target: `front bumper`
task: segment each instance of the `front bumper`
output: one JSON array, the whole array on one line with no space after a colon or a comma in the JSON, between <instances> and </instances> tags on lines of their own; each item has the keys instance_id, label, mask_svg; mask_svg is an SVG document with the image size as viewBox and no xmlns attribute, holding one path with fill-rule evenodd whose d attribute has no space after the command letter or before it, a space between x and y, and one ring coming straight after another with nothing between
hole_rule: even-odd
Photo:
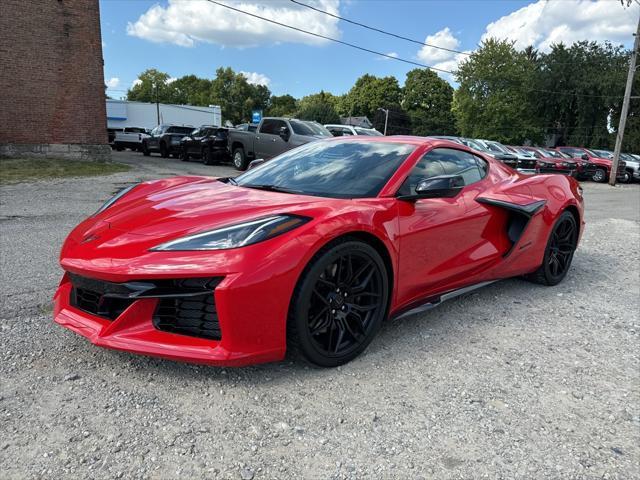
<instances>
[{"instance_id":1,"label":"front bumper","mask_svg":"<svg viewBox=\"0 0 640 480\"><path fill-rule=\"evenodd\" d=\"M62 257L61 264L66 272L54 297L54 322L83 336L97 346L174 360L221 366L238 366L283 360L286 349L286 324L290 300L298 278L305 263L303 258L308 252L296 239L287 243L286 255L280 248L265 252L263 243L243 248L243 256L235 250L215 252L150 252L132 259ZM212 291L220 334L204 338L160 327L157 320L159 304L163 298L137 298L115 311L111 320L108 315L91 313L72 300L73 288L72 275L114 284L132 284L152 281L165 282L172 279L215 278L220 280ZM73 245L66 250L73 251Z\"/></svg>"}]
</instances>

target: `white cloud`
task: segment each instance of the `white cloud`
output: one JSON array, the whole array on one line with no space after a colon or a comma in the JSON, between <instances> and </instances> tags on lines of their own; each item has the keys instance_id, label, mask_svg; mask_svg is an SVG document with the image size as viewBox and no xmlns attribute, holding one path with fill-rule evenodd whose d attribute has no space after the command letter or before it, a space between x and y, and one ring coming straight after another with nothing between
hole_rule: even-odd
<instances>
[{"instance_id":1,"label":"white cloud","mask_svg":"<svg viewBox=\"0 0 640 480\"><path fill-rule=\"evenodd\" d=\"M117 77L112 77L105 82L108 88L117 88L120 83L120 79Z\"/></svg>"},{"instance_id":2,"label":"white cloud","mask_svg":"<svg viewBox=\"0 0 640 480\"><path fill-rule=\"evenodd\" d=\"M379 60L390 60L393 58L398 58L399 56L397 52L392 52L387 52L384 57L383 55L376 57Z\"/></svg>"},{"instance_id":3,"label":"white cloud","mask_svg":"<svg viewBox=\"0 0 640 480\"><path fill-rule=\"evenodd\" d=\"M454 36L449 27L446 27L432 35L427 35L427 38L424 39L424 43L454 50L457 50L460 45L460 41ZM448 60L454 56L454 53L436 48L425 46L418 51L418 58L423 61L430 64L434 62L442 62Z\"/></svg>"},{"instance_id":4,"label":"white cloud","mask_svg":"<svg viewBox=\"0 0 640 480\"><path fill-rule=\"evenodd\" d=\"M136 86L142 84L142 81L138 78L136 79L132 82L131 88L135 87Z\"/></svg>"},{"instance_id":5,"label":"white cloud","mask_svg":"<svg viewBox=\"0 0 640 480\"><path fill-rule=\"evenodd\" d=\"M166 80L165 84L166 82L167 85L172 83L176 81L178 79L175 77L170 77Z\"/></svg>"},{"instance_id":6,"label":"white cloud","mask_svg":"<svg viewBox=\"0 0 640 480\"><path fill-rule=\"evenodd\" d=\"M269 86L271 79L267 76L263 74L255 72L250 72L242 71L240 73L247 79L248 84Z\"/></svg>"},{"instance_id":7,"label":"white cloud","mask_svg":"<svg viewBox=\"0 0 640 480\"><path fill-rule=\"evenodd\" d=\"M581 40L598 41L608 40L614 43L629 43L635 30L640 7L634 3L628 8L623 7L619 1L609 0L594 1L590 0L577 0L551 1L539 0L498 19L487 26L481 40L493 37L514 40L516 48L521 49L531 45L543 51L548 51L553 43L561 42L568 44Z\"/></svg>"},{"instance_id":8,"label":"white cloud","mask_svg":"<svg viewBox=\"0 0 640 480\"><path fill-rule=\"evenodd\" d=\"M183 1L170 0L166 7L157 4L151 7L134 22L127 25L127 34L158 43L171 43L185 47L191 47L200 42L213 43L224 46L247 47L286 42L320 45L328 41L280 26L222 7L204 0ZM232 7L325 36L340 37L337 19L284 0L273 0L269 2L260 2L256 0L224 0ZM308 2L322 10L339 15L339 0L316 0Z\"/></svg>"}]
</instances>

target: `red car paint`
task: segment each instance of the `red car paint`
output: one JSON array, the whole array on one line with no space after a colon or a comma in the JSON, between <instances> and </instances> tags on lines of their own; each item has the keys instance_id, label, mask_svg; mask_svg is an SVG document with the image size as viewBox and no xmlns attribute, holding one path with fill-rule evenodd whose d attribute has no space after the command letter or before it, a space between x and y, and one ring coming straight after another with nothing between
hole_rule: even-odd
<instances>
[{"instance_id":1,"label":"red car paint","mask_svg":"<svg viewBox=\"0 0 640 480\"><path fill-rule=\"evenodd\" d=\"M106 210L81 222L69 235L61 251L60 264L66 272L55 295L54 321L100 346L178 360L224 366L238 366L284 359L286 344L286 326L290 300L301 273L316 252L333 239L343 235L357 235L386 249L393 279L389 314L391 318L438 294L474 284L529 273L538 268L554 221L567 208L577 216L581 235L584 227L582 194L575 179L559 175L526 176L487 156L482 156L490 168L482 180L467 186L455 198L438 198L409 201L396 199L396 192L421 156L437 146L478 153L464 146L447 141L412 137L368 137L366 141L412 143L416 147L375 198L339 199L262 191L235 186L205 177L178 177L141 183ZM116 283L157 279L204 277L225 277L213 292L222 334L221 340L210 340L156 330L151 320L158 298L138 299L113 321L90 314L71 305L70 273ZM312 218L308 223L271 239L241 248L213 251L150 251L152 247L179 237L276 213L294 214ZM544 199L545 206L532 216L520 239L512 245L507 235L508 210L476 200L481 199L526 206ZM353 141L341 137L324 141Z\"/></svg>"},{"instance_id":2,"label":"red car paint","mask_svg":"<svg viewBox=\"0 0 640 480\"><path fill-rule=\"evenodd\" d=\"M584 160L581 165L585 166L588 164L591 168L590 174L593 175L596 169L601 168L606 171L606 178L609 178L612 165L612 160L596 156L589 149L581 147L562 146L555 149L576 158L576 151L580 151L580 157ZM618 179L623 179L626 165L623 161L620 160L616 177Z\"/></svg>"},{"instance_id":3,"label":"red car paint","mask_svg":"<svg viewBox=\"0 0 640 480\"><path fill-rule=\"evenodd\" d=\"M578 168L578 162L572 158L559 158L550 156L540 149L535 147L527 146L522 146L521 149L532 152L538 160L536 168L538 173L555 173L574 176L577 176Z\"/></svg>"}]
</instances>

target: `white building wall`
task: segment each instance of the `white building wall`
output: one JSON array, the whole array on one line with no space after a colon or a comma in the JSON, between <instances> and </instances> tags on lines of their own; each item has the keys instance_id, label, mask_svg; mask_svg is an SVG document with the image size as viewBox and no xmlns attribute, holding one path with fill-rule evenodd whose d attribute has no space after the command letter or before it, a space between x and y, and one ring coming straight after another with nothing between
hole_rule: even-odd
<instances>
[{"instance_id":1,"label":"white building wall","mask_svg":"<svg viewBox=\"0 0 640 480\"><path fill-rule=\"evenodd\" d=\"M141 127L150 129L158 125L156 103L131 102L129 101L106 99L107 128ZM206 107L183 105L159 104L160 116L160 124L167 124L186 125L196 127L203 125L221 125L221 110L219 106Z\"/></svg>"}]
</instances>

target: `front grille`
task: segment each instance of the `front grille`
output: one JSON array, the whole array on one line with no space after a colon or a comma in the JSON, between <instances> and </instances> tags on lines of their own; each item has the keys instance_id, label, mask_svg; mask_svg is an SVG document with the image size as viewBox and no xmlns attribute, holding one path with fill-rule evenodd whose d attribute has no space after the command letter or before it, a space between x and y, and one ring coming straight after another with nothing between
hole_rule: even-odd
<instances>
[{"instance_id":1,"label":"front grille","mask_svg":"<svg viewBox=\"0 0 640 480\"><path fill-rule=\"evenodd\" d=\"M109 319L114 320L128 308L132 304L134 300L123 299L103 297L98 293L79 288L74 288L72 292L72 299L71 304L76 307L91 314Z\"/></svg>"},{"instance_id":2,"label":"front grille","mask_svg":"<svg viewBox=\"0 0 640 480\"><path fill-rule=\"evenodd\" d=\"M214 290L221 281L222 277L208 278L193 278L133 281L126 283L115 283L69 274L72 285L70 300L71 305L88 313L113 321L138 299L145 298L158 298L158 303L151 319L156 329L167 332L219 340L221 336L214 296Z\"/></svg>"},{"instance_id":3,"label":"front grille","mask_svg":"<svg viewBox=\"0 0 640 480\"><path fill-rule=\"evenodd\" d=\"M537 162L538 161L534 159L530 160L524 160L522 159L518 161L518 168L525 169L535 169Z\"/></svg>"},{"instance_id":4,"label":"front grille","mask_svg":"<svg viewBox=\"0 0 640 480\"><path fill-rule=\"evenodd\" d=\"M153 316L154 326L159 330L179 334L217 340L221 340L221 334L213 291L211 294L188 298L168 298L160 300Z\"/></svg>"}]
</instances>

